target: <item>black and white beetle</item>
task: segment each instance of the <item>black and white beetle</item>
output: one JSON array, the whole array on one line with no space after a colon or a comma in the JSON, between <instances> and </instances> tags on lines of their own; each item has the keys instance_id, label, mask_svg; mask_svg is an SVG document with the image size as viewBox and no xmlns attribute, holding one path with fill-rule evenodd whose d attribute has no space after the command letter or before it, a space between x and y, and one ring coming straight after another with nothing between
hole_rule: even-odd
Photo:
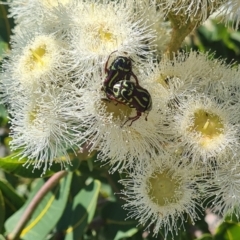
<instances>
[{"instance_id":1,"label":"black and white beetle","mask_svg":"<svg viewBox=\"0 0 240 240\"><path fill-rule=\"evenodd\" d=\"M136 76L132 71L132 60L130 57L120 56L116 57L116 58L112 63L108 69L108 63L111 56L115 51L109 55L109 56L105 64L105 72L107 75L103 83L103 87L102 89L106 94L106 95L110 100L110 96L114 95L113 94L113 87L118 81L125 80L130 80L131 75L135 80L137 85L139 85L138 80Z\"/></svg>"},{"instance_id":2,"label":"black and white beetle","mask_svg":"<svg viewBox=\"0 0 240 240\"><path fill-rule=\"evenodd\" d=\"M139 85L135 85L134 82L133 82L126 80L121 80L116 83L113 87L113 95L109 96L110 98L111 99L128 106L131 108L135 108L137 112L137 115L133 117L129 117L125 123L122 126L126 124L127 122L131 120L131 122L129 126L131 126L133 122L137 120L143 114L141 113L147 112L145 119L147 122L147 117L148 113L152 108L152 100L151 96L147 90L143 88Z\"/></svg>"}]
</instances>

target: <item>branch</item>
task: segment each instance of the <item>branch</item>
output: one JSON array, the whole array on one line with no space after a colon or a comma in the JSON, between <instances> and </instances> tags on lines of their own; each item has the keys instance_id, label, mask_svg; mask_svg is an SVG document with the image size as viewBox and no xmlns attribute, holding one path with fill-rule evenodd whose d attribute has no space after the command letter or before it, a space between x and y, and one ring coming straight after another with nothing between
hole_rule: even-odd
<instances>
[{"instance_id":1,"label":"branch","mask_svg":"<svg viewBox=\"0 0 240 240\"><path fill-rule=\"evenodd\" d=\"M165 53L166 54L168 55L170 59L172 59L174 55L174 53L177 53L180 47L186 36L188 36L200 23L201 22L197 19L192 19L188 18L186 21L187 16L185 15L175 15L174 13L170 12L169 11L168 17L171 22L172 26L171 40L170 41L168 45L167 49ZM186 22L185 23L185 24L182 23Z\"/></svg>"}]
</instances>

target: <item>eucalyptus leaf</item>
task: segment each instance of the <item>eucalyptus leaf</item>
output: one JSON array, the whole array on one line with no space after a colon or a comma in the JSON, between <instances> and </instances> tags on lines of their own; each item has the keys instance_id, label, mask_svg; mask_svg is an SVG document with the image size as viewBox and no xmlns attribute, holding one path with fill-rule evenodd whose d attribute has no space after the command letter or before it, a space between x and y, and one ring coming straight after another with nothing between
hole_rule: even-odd
<instances>
[{"instance_id":1,"label":"eucalyptus leaf","mask_svg":"<svg viewBox=\"0 0 240 240\"><path fill-rule=\"evenodd\" d=\"M89 184L84 186L81 184L75 182L77 181L73 181L74 186L71 191L71 197L68 202L67 206L63 215L57 226L57 234L61 234L65 235L64 240L69 240L80 239L88 225L92 221L95 211L98 197L100 188L100 183L98 180L94 180ZM77 188L78 186L78 192L76 192ZM81 180L80 176L78 179Z\"/></svg>"},{"instance_id":2,"label":"eucalyptus leaf","mask_svg":"<svg viewBox=\"0 0 240 240\"><path fill-rule=\"evenodd\" d=\"M1 104L0 105L0 112L1 124L5 124L4 125L7 123L8 120L7 116L8 118L8 114L5 107ZM0 54L0 62L1 60L1 52ZM1 77L1 74L0 76ZM0 80L1 82L1 79Z\"/></svg>"},{"instance_id":3,"label":"eucalyptus leaf","mask_svg":"<svg viewBox=\"0 0 240 240\"><path fill-rule=\"evenodd\" d=\"M34 169L34 160L29 160L26 158L20 158L19 153L20 152L16 152L4 158L0 158L0 168L9 173L23 177L28 178L38 178L42 176L43 170L41 169ZM51 166L51 170L47 170L43 177L45 177L53 175L56 172L61 170L61 165L57 163L55 163ZM27 167L23 165L28 161Z\"/></svg>"},{"instance_id":4,"label":"eucalyptus leaf","mask_svg":"<svg viewBox=\"0 0 240 240\"><path fill-rule=\"evenodd\" d=\"M106 238L109 239L117 240L133 236L138 230L139 229L135 226L139 223L137 221L133 220L130 219L126 220L127 216L127 213L118 202L114 202L107 204L104 208L102 212L102 216L106 223L105 229L104 230Z\"/></svg>"},{"instance_id":5,"label":"eucalyptus leaf","mask_svg":"<svg viewBox=\"0 0 240 240\"><path fill-rule=\"evenodd\" d=\"M16 212L19 208L21 208L25 201L22 197L18 195L18 194L12 186L5 180L0 178L0 189L2 192L5 202L6 207L11 210L12 213Z\"/></svg>"},{"instance_id":6,"label":"eucalyptus leaf","mask_svg":"<svg viewBox=\"0 0 240 240\"><path fill-rule=\"evenodd\" d=\"M0 240L6 240L6 238L2 235L0 233Z\"/></svg>"},{"instance_id":7,"label":"eucalyptus leaf","mask_svg":"<svg viewBox=\"0 0 240 240\"><path fill-rule=\"evenodd\" d=\"M1 190L0 191L0 233L2 230L5 218L5 207L4 200Z\"/></svg>"},{"instance_id":8,"label":"eucalyptus leaf","mask_svg":"<svg viewBox=\"0 0 240 240\"><path fill-rule=\"evenodd\" d=\"M1 40L1 37L0 39L0 62L3 58L5 52L6 53L8 50L8 44L5 42Z\"/></svg>"},{"instance_id":9,"label":"eucalyptus leaf","mask_svg":"<svg viewBox=\"0 0 240 240\"><path fill-rule=\"evenodd\" d=\"M13 19L9 18L8 17L8 5L6 4L0 4L0 30L1 36L5 42L9 42L10 41L11 29L13 28L14 24ZM7 2L6 0L2 0L1 2Z\"/></svg>"},{"instance_id":10,"label":"eucalyptus leaf","mask_svg":"<svg viewBox=\"0 0 240 240\"><path fill-rule=\"evenodd\" d=\"M35 210L27 224L21 233L20 238L23 240L34 240L32 239L41 240L45 240L50 231L52 230L60 218L65 208L67 201L69 193L72 178L72 174L70 171L65 177L61 179L59 183L49 192L45 196ZM44 179L40 179L35 187L31 193L27 201L22 208L7 220L5 226L8 234L12 232L14 228L21 218L22 215L31 201L39 190L45 183Z\"/></svg>"},{"instance_id":11,"label":"eucalyptus leaf","mask_svg":"<svg viewBox=\"0 0 240 240\"><path fill-rule=\"evenodd\" d=\"M215 234L214 236L214 240L239 240L240 238L240 224L235 222L229 221L224 221L217 229Z\"/></svg>"},{"instance_id":12,"label":"eucalyptus leaf","mask_svg":"<svg viewBox=\"0 0 240 240\"><path fill-rule=\"evenodd\" d=\"M213 236L210 234L203 234L202 236L196 239L197 240L213 240Z\"/></svg>"},{"instance_id":13,"label":"eucalyptus leaf","mask_svg":"<svg viewBox=\"0 0 240 240\"><path fill-rule=\"evenodd\" d=\"M107 184L102 181L101 182L101 187L100 191L101 197L110 201L116 201L116 196L114 194L113 190L110 185L111 184Z\"/></svg>"}]
</instances>

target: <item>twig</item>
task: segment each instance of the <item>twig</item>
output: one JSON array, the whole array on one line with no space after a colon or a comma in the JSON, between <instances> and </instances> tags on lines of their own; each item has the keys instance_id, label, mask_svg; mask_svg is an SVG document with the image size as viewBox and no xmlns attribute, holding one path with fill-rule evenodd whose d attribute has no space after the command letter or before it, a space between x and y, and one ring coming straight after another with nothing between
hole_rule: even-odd
<instances>
[{"instance_id":1,"label":"twig","mask_svg":"<svg viewBox=\"0 0 240 240\"><path fill-rule=\"evenodd\" d=\"M61 178L65 176L67 173L67 171L61 171L56 173L52 176L49 179L41 188L34 197L30 203L25 210L21 218L18 223L13 230L7 237L7 240L17 240L21 234L22 231L27 223L30 219L31 216L41 201L50 190L57 185Z\"/></svg>"}]
</instances>

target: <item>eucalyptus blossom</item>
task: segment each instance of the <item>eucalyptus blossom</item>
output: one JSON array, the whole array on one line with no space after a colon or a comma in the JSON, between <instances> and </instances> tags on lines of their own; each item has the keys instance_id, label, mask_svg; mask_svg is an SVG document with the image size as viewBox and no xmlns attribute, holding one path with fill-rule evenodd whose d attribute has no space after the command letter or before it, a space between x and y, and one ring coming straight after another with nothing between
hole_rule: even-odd
<instances>
[{"instance_id":1,"label":"eucalyptus blossom","mask_svg":"<svg viewBox=\"0 0 240 240\"><path fill-rule=\"evenodd\" d=\"M123 198L126 202L123 207L129 211L128 217L137 219L141 225L145 226L147 223L147 228L153 229L153 234L158 235L159 230L165 230L165 239L169 232L173 235L177 234L179 227L184 225L184 214L188 214L188 216L191 220L193 222L198 219L197 209L199 209L198 201L200 196L197 185L197 178L198 170L190 166L183 166L173 157L161 156L160 154L156 159L148 158L144 167L145 168L138 168L129 174L128 178L120 181L124 185Z\"/></svg>"},{"instance_id":2,"label":"eucalyptus blossom","mask_svg":"<svg viewBox=\"0 0 240 240\"><path fill-rule=\"evenodd\" d=\"M12 139L10 143L11 149L17 151L21 150L19 154L20 159L25 157L29 160L24 164L29 165L34 165L34 168L43 169L43 175L50 166L51 166L53 162L58 162L65 166L70 163L70 158L68 152L69 148L73 150L77 148L77 141L78 133L76 126L77 119L68 115L72 105L71 95L59 88L51 87L50 89L46 89L43 91L35 92L31 97L23 98L23 96L13 108L10 119L11 127L11 131L10 135Z\"/></svg>"}]
</instances>

